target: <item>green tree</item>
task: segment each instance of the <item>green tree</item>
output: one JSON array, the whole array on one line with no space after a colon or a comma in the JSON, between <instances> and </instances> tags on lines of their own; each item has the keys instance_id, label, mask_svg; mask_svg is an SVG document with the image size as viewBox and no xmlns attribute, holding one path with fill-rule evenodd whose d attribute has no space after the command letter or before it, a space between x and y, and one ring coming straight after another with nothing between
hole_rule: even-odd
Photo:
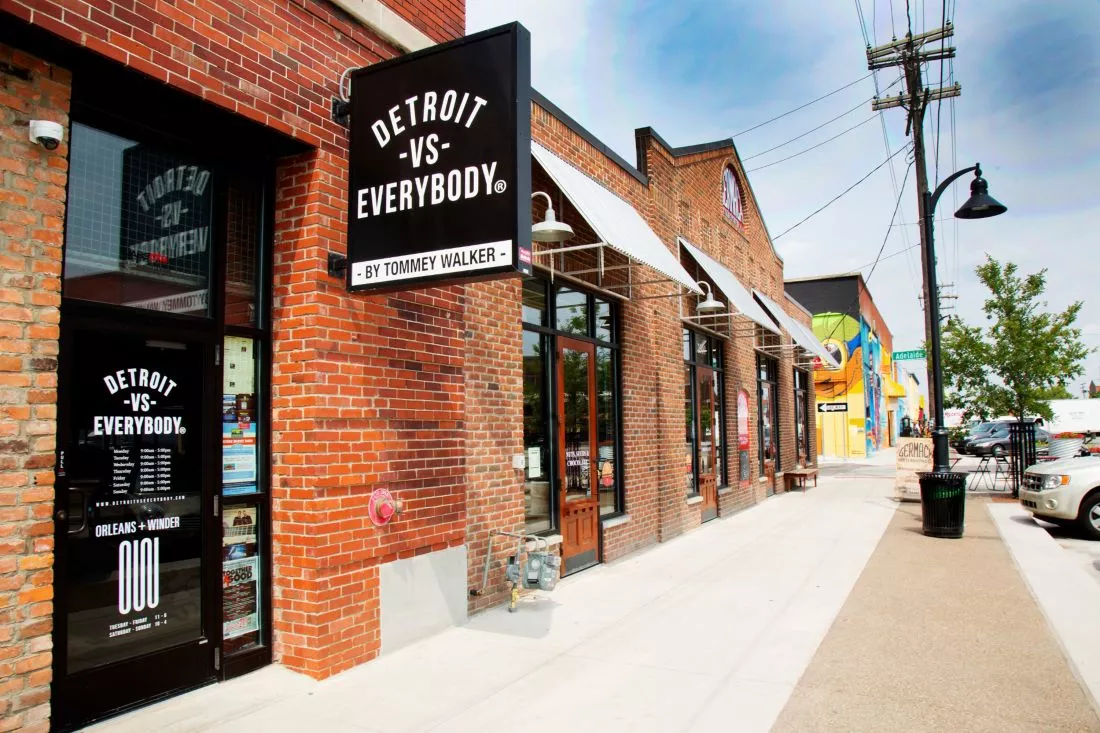
<instances>
[{"instance_id":1,"label":"green tree","mask_svg":"<svg viewBox=\"0 0 1100 733\"><path fill-rule=\"evenodd\" d=\"M969 325L958 318L952 318L944 329L941 352L942 356L946 406L964 409L968 417L989 418L1009 414L1021 419L1026 415L1038 415L1048 420L1054 417L1046 400L1069 396L1065 383L1083 373L1082 362L1091 351L1082 342L1080 329L1073 327L1083 303L1075 302L1060 313L1046 312L1046 302L1041 299L1046 287L1046 270L1024 276L1018 275L1015 263L1001 263L987 255L986 262L975 270L979 278L989 291L983 310L989 323L985 328Z\"/></svg>"}]
</instances>

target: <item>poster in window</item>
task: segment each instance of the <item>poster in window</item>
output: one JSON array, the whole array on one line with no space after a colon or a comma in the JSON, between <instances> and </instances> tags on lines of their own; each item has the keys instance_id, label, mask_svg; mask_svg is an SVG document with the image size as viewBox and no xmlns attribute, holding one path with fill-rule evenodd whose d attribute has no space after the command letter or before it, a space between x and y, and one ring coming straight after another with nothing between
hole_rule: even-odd
<instances>
[{"instance_id":1,"label":"poster in window","mask_svg":"<svg viewBox=\"0 0 1100 733\"><path fill-rule=\"evenodd\" d=\"M225 508L223 512L223 559L227 561L257 556L257 506L234 506Z\"/></svg>"},{"instance_id":2,"label":"poster in window","mask_svg":"<svg viewBox=\"0 0 1100 733\"><path fill-rule=\"evenodd\" d=\"M259 558L254 556L223 562L223 639L230 639L259 630L259 598L258 594L259 572Z\"/></svg>"}]
</instances>

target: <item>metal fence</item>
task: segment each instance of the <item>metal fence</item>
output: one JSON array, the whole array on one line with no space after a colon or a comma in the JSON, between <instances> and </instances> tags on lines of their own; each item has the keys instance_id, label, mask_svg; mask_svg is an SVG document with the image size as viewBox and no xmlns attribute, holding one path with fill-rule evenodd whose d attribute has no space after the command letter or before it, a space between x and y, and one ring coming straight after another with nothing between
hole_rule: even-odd
<instances>
[{"instance_id":1,"label":"metal fence","mask_svg":"<svg viewBox=\"0 0 1100 733\"><path fill-rule=\"evenodd\" d=\"M1010 478L1014 497L1018 498L1019 490L1023 483L1024 473L1027 468L1037 463L1036 434L1036 427L1034 422L1017 421L1009 423L1009 429L1011 460L1011 469Z\"/></svg>"}]
</instances>

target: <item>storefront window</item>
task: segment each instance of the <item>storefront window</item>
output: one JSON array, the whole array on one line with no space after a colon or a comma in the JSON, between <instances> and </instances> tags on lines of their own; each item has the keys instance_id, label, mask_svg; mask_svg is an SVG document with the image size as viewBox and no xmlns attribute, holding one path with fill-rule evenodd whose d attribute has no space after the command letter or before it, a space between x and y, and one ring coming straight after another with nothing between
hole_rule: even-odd
<instances>
[{"instance_id":1,"label":"storefront window","mask_svg":"<svg viewBox=\"0 0 1100 733\"><path fill-rule=\"evenodd\" d=\"M210 316L209 290L214 191L213 174L208 167L157 148L75 122L71 133L69 185L67 197L64 279L64 297L195 316Z\"/></svg>"},{"instance_id":2,"label":"storefront window","mask_svg":"<svg viewBox=\"0 0 1100 733\"><path fill-rule=\"evenodd\" d=\"M262 487L259 469L258 439L261 429L266 429L257 404L258 385L260 377L255 338L226 335L223 341L222 437L222 495L235 498L227 501L222 514L222 596L224 653L228 655L262 645L261 609L263 605L262 563L266 561L260 550L261 507L257 497Z\"/></svg>"},{"instance_id":3,"label":"storefront window","mask_svg":"<svg viewBox=\"0 0 1100 733\"><path fill-rule=\"evenodd\" d=\"M551 517L551 443L547 409L548 405L547 377L548 361L547 357L549 337L533 331L525 331L523 335L524 415L525 483L525 502L526 532L535 533L551 529L553 525Z\"/></svg>"},{"instance_id":4,"label":"storefront window","mask_svg":"<svg viewBox=\"0 0 1100 733\"><path fill-rule=\"evenodd\" d=\"M522 299L523 321L528 324L539 326L546 326L546 321L547 302L546 285L544 281L533 279L526 279L523 284Z\"/></svg>"},{"instance_id":5,"label":"storefront window","mask_svg":"<svg viewBox=\"0 0 1100 733\"><path fill-rule=\"evenodd\" d=\"M685 360L684 374L686 491L690 495L698 492L702 480L710 477L719 487L727 484L728 480L726 446L724 440L723 420L725 413L722 364L723 344L717 337L684 329L683 333Z\"/></svg>"},{"instance_id":6,"label":"storefront window","mask_svg":"<svg viewBox=\"0 0 1100 733\"><path fill-rule=\"evenodd\" d=\"M595 339L608 342L613 341L613 335L612 331L613 321L611 313L611 303L597 297L594 301Z\"/></svg>"},{"instance_id":7,"label":"storefront window","mask_svg":"<svg viewBox=\"0 0 1100 733\"><path fill-rule=\"evenodd\" d=\"M559 529L562 501L598 498L599 514L604 517L622 511L621 482L619 367L614 302L572 288L556 286L539 277L525 278L523 289L524 351L524 416L526 527L532 533ZM559 428L565 444L559 445ZM565 411L556 415L559 406Z\"/></svg>"},{"instance_id":8,"label":"storefront window","mask_svg":"<svg viewBox=\"0 0 1100 733\"><path fill-rule=\"evenodd\" d=\"M230 325L257 326L259 317L256 297L261 260L259 251L261 218L263 199L262 188L245 180L231 180L228 187L226 240L225 322Z\"/></svg>"},{"instance_id":9,"label":"storefront window","mask_svg":"<svg viewBox=\"0 0 1100 733\"><path fill-rule=\"evenodd\" d=\"M773 359L758 354L757 358L758 374L759 454L761 475L765 473L765 463L772 463L776 471L780 470L779 453L778 411L776 385L777 381L777 362Z\"/></svg>"},{"instance_id":10,"label":"storefront window","mask_svg":"<svg viewBox=\"0 0 1100 733\"><path fill-rule=\"evenodd\" d=\"M596 347L596 356L598 451L597 471L601 515L613 514L617 509L617 488L616 473L618 436L615 392L614 353L610 347Z\"/></svg>"},{"instance_id":11,"label":"storefront window","mask_svg":"<svg viewBox=\"0 0 1100 733\"><path fill-rule=\"evenodd\" d=\"M694 370L689 363L684 366L685 377L684 392L685 435L684 450L684 472L686 493L691 496L697 492L695 476L695 431L696 427L695 414L695 387Z\"/></svg>"},{"instance_id":12,"label":"storefront window","mask_svg":"<svg viewBox=\"0 0 1100 733\"><path fill-rule=\"evenodd\" d=\"M796 439L799 460L806 461L810 454L810 445L808 425L808 373L802 370L794 369L795 396L795 405Z\"/></svg>"},{"instance_id":13,"label":"storefront window","mask_svg":"<svg viewBox=\"0 0 1100 733\"><path fill-rule=\"evenodd\" d=\"M555 297L556 329L569 334L588 336L589 313L588 304L588 298L585 293L563 287L556 290Z\"/></svg>"}]
</instances>

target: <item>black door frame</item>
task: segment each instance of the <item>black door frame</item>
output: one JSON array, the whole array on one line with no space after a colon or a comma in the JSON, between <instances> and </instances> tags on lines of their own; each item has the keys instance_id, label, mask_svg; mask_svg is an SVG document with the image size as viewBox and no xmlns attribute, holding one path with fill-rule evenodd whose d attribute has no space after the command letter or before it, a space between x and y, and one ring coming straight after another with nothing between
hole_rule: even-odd
<instances>
[{"instance_id":1,"label":"black door frame","mask_svg":"<svg viewBox=\"0 0 1100 733\"><path fill-rule=\"evenodd\" d=\"M213 572L218 563L219 525L214 515L216 487L220 487L217 433L219 419L213 389L217 382L216 350L219 334L212 323L94 304L66 303L62 320L58 372L57 478L55 484L54 535L54 581L52 723L55 730L63 730L107 717L217 680L216 659L221 642L219 573ZM68 626L68 585L65 578L68 566L67 524L62 513L67 510L68 477L64 469L64 455L72 429L73 403L80 395L66 394L64 386L78 366L71 354L76 331L123 334L200 344L203 363L200 374L204 403L201 408L203 425L202 508L203 525L202 552L203 639L74 674L67 675ZM125 696L106 676L127 681Z\"/></svg>"},{"instance_id":2,"label":"black door frame","mask_svg":"<svg viewBox=\"0 0 1100 733\"><path fill-rule=\"evenodd\" d=\"M137 697L133 702L88 716L86 710L73 705L72 695L64 691L66 646L63 541L66 534L55 519L67 489L60 474L55 490L54 663L52 724L57 731L111 716L208 683L235 677L271 663L273 657L270 446L271 424L272 306L275 166L279 155L300 152L306 148L281 139L253 148L238 145L244 135L198 138L202 130L247 127L240 119L168 90L151 88L145 91L158 100L157 109L177 109L176 117L155 130L125 114L125 104L112 105L87 91L93 86L108 98L135 98L142 83L121 70L114 85L87 72L74 74L72 121L157 145L165 150L206 162L215 175L209 279L209 317L185 316L66 298L62 279L61 331L63 341L75 328L123 332L146 331L152 338L203 343L205 403L202 408L204 424L203 553L203 622L212 668L199 679L185 677L186 664L166 664L158 668L160 676L177 675L179 684L166 692ZM259 506L258 551L260 555L261 625L258 646L222 658L221 511L225 503L250 503ZM221 435L222 347L225 336L251 337L260 366L256 378L256 413L261 421L257 444L257 494L223 498L221 475ZM229 178L253 180L263 195L256 236L256 318L254 326L225 323L226 272ZM58 365L58 440L72 419L64 384L73 367L61 352ZM255 138L262 142L275 137L270 131L257 128ZM114 76L114 70L101 69L102 77ZM189 124L183 109L194 113ZM197 133L194 118L203 120Z\"/></svg>"}]
</instances>

